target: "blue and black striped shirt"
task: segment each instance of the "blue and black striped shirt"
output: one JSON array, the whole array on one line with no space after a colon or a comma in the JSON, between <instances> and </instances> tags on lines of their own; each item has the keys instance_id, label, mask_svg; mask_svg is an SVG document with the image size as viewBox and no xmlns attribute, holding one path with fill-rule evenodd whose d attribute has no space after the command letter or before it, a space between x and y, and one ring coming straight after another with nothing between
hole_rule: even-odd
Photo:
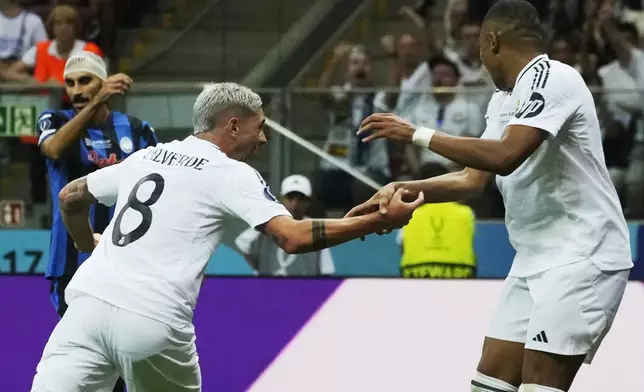
<instances>
[{"instance_id":1,"label":"blue and black striped shirt","mask_svg":"<svg viewBox=\"0 0 644 392\"><path fill-rule=\"evenodd\" d=\"M46 157L53 207L53 218L49 259L46 274L47 279L73 275L79 265L89 257L88 253L78 252L63 223L58 203L58 194L65 185L100 168L120 162L136 151L158 143L153 129L148 123L128 115L112 111L106 121L99 126L87 129L81 139L70 146L57 161ZM75 116L74 110L43 111L38 120L39 144L56 133L61 127ZM97 204L90 207L90 219L94 232L102 233L112 218L113 208Z\"/></svg>"}]
</instances>

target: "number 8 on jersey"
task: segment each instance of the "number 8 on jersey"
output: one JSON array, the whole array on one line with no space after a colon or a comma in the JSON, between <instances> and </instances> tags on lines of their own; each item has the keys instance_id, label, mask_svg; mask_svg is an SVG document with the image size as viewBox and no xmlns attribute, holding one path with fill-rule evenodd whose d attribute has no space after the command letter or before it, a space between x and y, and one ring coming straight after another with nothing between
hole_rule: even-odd
<instances>
[{"instance_id":1,"label":"number 8 on jersey","mask_svg":"<svg viewBox=\"0 0 644 392\"><path fill-rule=\"evenodd\" d=\"M150 207L158 201L164 189L165 181L161 174L153 173L144 177L136 183L129 195L126 203L121 210L116 218L112 235L112 243L116 246L123 247L141 238L150 228L152 221L152 212ZM121 222L123 217L126 212L130 208L140 213L142 217L141 223L134 229L125 235L121 230ZM154 182L154 188L151 194L147 200L142 201L137 198L137 193L140 187L147 182Z\"/></svg>"}]
</instances>

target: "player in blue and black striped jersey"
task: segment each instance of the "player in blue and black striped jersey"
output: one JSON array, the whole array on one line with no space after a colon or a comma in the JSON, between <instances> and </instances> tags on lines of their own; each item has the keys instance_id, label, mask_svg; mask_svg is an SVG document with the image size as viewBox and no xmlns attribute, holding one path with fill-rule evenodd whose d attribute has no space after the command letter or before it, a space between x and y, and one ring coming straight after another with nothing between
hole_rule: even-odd
<instances>
[{"instance_id":1,"label":"player in blue and black striped jersey","mask_svg":"<svg viewBox=\"0 0 644 392\"><path fill-rule=\"evenodd\" d=\"M78 251L64 226L58 206L58 194L65 185L100 168L118 163L136 151L158 143L153 128L146 122L126 114L108 110L107 101L115 95L124 94L129 88L132 81L127 75L119 74L108 78L105 65L101 58L89 52L79 52L68 59L64 73L67 93L73 106L72 110L47 110L40 115L37 124L39 135L38 145L46 160L53 205L53 219L49 260L45 276L51 280L51 298L61 318L67 307L64 298L64 290L77 268L90 254ZM90 208L90 220L95 233L101 233L112 218L113 208L97 205Z\"/></svg>"}]
</instances>

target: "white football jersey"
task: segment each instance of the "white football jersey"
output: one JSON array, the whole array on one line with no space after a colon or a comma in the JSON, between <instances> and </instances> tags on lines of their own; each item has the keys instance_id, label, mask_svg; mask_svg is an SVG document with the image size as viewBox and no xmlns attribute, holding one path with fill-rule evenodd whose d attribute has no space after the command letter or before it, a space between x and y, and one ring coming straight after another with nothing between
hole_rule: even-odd
<instances>
[{"instance_id":1,"label":"white football jersey","mask_svg":"<svg viewBox=\"0 0 644 392\"><path fill-rule=\"evenodd\" d=\"M191 136L182 141L175 141L138 151L120 164L107 167L89 174L87 180L89 191L100 203L108 205L116 204L114 216L93 253L78 269L65 292L69 302L79 292L86 293L116 306L157 320L177 328L190 324L207 262L221 241L224 230L240 218L253 228L266 222L279 215L291 215L274 197L260 174L247 164L229 158L210 142Z\"/></svg>"},{"instance_id":2,"label":"white football jersey","mask_svg":"<svg viewBox=\"0 0 644 392\"><path fill-rule=\"evenodd\" d=\"M548 138L521 166L508 176L496 176L496 182L504 200L506 211L506 223L511 243L517 252L510 272L512 276L525 277L559 266L587 259L591 260L602 270L618 270L632 268L632 262L628 229L616 191L611 181L605 164L600 129L593 98L581 76L574 68L540 54L520 72L512 92L497 91L491 99L486 116L487 124L482 138L500 139L507 125L522 125L542 129L549 134Z\"/></svg>"}]
</instances>

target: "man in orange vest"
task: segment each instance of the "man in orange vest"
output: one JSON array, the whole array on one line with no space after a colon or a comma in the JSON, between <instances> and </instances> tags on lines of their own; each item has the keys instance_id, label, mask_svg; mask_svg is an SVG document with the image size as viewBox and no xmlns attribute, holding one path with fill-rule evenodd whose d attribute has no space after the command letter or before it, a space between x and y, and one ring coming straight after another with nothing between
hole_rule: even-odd
<instances>
[{"instance_id":1,"label":"man in orange vest","mask_svg":"<svg viewBox=\"0 0 644 392\"><path fill-rule=\"evenodd\" d=\"M93 43L77 39L81 24L78 12L73 8L67 5L59 5L53 8L47 20L47 29L52 32L55 39L39 42L25 53L20 61L14 62L2 76L6 79L12 81L30 82L34 80L41 83L49 83L64 84L63 73L67 59L71 54L83 51L92 52L102 57L103 53L99 47ZM33 77L28 73L33 70Z\"/></svg>"}]
</instances>

